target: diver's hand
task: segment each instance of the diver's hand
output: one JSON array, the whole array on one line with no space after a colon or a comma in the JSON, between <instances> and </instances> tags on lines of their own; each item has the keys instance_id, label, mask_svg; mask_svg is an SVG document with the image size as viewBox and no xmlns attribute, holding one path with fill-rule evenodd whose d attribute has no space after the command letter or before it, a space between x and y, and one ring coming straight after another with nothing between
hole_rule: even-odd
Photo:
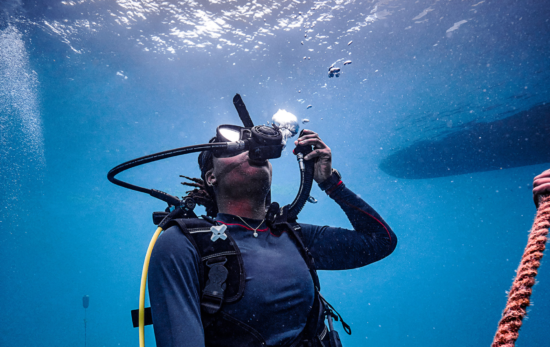
<instances>
[{"instance_id":1,"label":"diver's hand","mask_svg":"<svg viewBox=\"0 0 550 347\"><path fill-rule=\"evenodd\" d=\"M533 185L533 196L534 202L538 209L538 195L545 195L550 194L550 168L534 178Z\"/></svg>"},{"instance_id":2,"label":"diver's hand","mask_svg":"<svg viewBox=\"0 0 550 347\"><path fill-rule=\"evenodd\" d=\"M314 150L303 158L306 160L316 159L314 169L314 179L317 183L321 183L328 179L332 175L331 154L330 148L320 139L318 134L311 130L303 129L303 135L295 141L295 145L310 145L314 146Z\"/></svg>"}]
</instances>

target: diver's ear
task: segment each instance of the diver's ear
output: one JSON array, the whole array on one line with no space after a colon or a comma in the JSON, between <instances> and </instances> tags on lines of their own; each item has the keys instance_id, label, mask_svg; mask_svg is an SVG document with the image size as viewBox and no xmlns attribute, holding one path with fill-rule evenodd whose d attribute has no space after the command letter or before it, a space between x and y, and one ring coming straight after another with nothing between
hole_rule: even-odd
<instances>
[{"instance_id":1,"label":"diver's ear","mask_svg":"<svg viewBox=\"0 0 550 347\"><path fill-rule=\"evenodd\" d=\"M217 185L217 179L215 175L214 174L214 170L213 168L209 170L208 170L205 175L206 184L212 187L216 185Z\"/></svg>"}]
</instances>

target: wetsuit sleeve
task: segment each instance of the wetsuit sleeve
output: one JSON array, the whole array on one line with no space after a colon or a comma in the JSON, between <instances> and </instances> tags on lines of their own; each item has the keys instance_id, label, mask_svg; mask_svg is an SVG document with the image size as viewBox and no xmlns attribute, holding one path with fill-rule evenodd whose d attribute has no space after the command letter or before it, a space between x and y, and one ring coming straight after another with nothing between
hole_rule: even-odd
<instances>
[{"instance_id":1,"label":"wetsuit sleeve","mask_svg":"<svg viewBox=\"0 0 550 347\"><path fill-rule=\"evenodd\" d=\"M330 197L335 200L345 213L353 226L353 230L335 227L301 224L304 241L315 260L317 270L340 270L357 268L377 261L391 254L396 247L397 239L390 227L374 209L342 183L330 193Z\"/></svg>"},{"instance_id":2,"label":"wetsuit sleeve","mask_svg":"<svg viewBox=\"0 0 550 347\"><path fill-rule=\"evenodd\" d=\"M203 327L201 321L199 287L199 256L194 247L184 234L176 227L170 227L159 238L152 252L149 270L149 291L153 320L153 324L157 347L205 347Z\"/></svg>"}]
</instances>

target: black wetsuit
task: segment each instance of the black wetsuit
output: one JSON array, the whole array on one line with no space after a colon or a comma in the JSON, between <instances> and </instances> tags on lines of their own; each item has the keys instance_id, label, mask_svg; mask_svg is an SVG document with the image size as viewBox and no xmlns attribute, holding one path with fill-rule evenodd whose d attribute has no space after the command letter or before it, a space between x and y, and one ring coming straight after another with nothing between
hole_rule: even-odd
<instances>
[{"instance_id":1,"label":"black wetsuit","mask_svg":"<svg viewBox=\"0 0 550 347\"><path fill-rule=\"evenodd\" d=\"M258 238L254 237L252 231L238 217L226 214L218 214L217 221L228 226L227 232L231 234L241 251L246 275L246 284L243 297L236 302L223 305L221 310L255 329L269 346L290 344L305 326L310 307L314 297L314 287L308 268L294 243L287 233L275 234L263 223L258 230ZM200 308L199 255L188 239L175 227L171 227L160 236L152 254L149 273L149 289L156 341L158 347L203 347L205 343ZM374 209L342 184L329 195L343 208L355 230L332 227L302 224L303 242L314 257L317 270L339 270L357 268L379 260L387 256L395 249L397 241L395 234ZM251 226L256 227L260 220L243 219Z\"/></svg>"}]
</instances>

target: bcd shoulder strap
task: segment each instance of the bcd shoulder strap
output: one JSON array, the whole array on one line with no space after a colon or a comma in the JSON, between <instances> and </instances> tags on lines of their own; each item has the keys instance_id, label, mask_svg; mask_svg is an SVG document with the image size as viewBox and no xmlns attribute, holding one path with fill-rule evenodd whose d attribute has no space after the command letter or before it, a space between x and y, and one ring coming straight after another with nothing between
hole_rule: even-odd
<instances>
[{"instance_id":1,"label":"bcd shoulder strap","mask_svg":"<svg viewBox=\"0 0 550 347\"><path fill-rule=\"evenodd\" d=\"M245 285L245 272L240 250L231 235L227 233L225 239L219 238L213 243L212 238L212 229L213 224L208 221L197 218L189 219L174 219L166 225L166 229L173 226L177 226L193 245L200 257L199 270L199 278L201 289L201 308L204 313L212 315L218 312L224 302L233 302L239 299L243 294ZM145 308L145 325L153 324L150 308ZM138 327L138 310L132 310L132 319L134 327Z\"/></svg>"},{"instance_id":2,"label":"bcd shoulder strap","mask_svg":"<svg viewBox=\"0 0 550 347\"><path fill-rule=\"evenodd\" d=\"M204 312L208 314L213 314L218 312L224 302L233 302L239 299L242 295L244 291L245 281L245 276L244 267L240 250L231 235L228 232L225 239L219 238L215 241L212 240L212 229L213 225L209 222L201 219L175 219L170 225L177 225L182 232L192 243L199 254L200 258L199 271L199 277L201 285L201 307Z\"/></svg>"}]
</instances>

